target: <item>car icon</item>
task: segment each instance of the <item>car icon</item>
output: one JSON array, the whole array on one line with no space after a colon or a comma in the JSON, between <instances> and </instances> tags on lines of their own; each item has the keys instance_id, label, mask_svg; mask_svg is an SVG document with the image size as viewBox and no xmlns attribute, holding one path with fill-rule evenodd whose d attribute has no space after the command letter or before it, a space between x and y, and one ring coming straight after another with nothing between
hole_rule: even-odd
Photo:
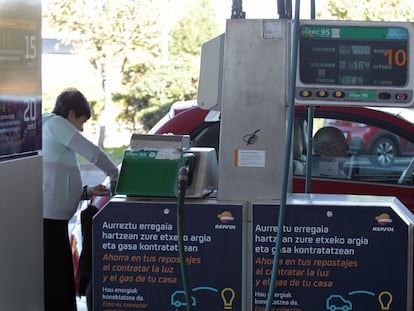
<instances>
[{"instance_id":1,"label":"car icon","mask_svg":"<svg viewBox=\"0 0 414 311\"><path fill-rule=\"evenodd\" d=\"M178 308L182 306L187 306L186 300L185 293L184 291L175 291L171 296L171 305L172 305ZM195 297L191 296L191 303L193 307L196 306L196 301Z\"/></svg>"},{"instance_id":2,"label":"car icon","mask_svg":"<svg viewBox=\"0 0 414 311\"><path fill-rule=\"evenodd\" d=\"M334 294L336 295L332 295L327 299L326 304L326 309L330 311L348 311L352 310L352 302L348 300L347 300L340 295Z\"/></svg>"}]
</instances>

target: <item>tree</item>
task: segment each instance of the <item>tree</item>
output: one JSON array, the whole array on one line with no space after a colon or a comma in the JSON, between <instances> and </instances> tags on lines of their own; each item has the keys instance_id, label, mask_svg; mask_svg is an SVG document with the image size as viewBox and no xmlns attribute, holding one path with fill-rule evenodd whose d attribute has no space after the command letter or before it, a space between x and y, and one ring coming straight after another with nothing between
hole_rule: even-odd
<instances>
[{"instance_id":1,"label":"tree","mask_svg":"<svg viewBox=\"0 0 414 311\"><path fill-rule=\"evenodd\" d=\"M127 121L134 125L141 121L146 129L151 128L169 108L173 102L180 100L187 100L196 98L200 59L201 44L220 34L219 27L215 13L208 0L187 0L183 8L180 18L174 21L164 28L163 40L161 46L161 55L155 54L144 63L134 64L124 71L123 88L116 96L116 100L123 104L123 113L119 116L122 120Z\"/></svg>"},{"instance_id":2,"label":"tree","mask_svg":"<svg viewBox=\"0 0 414 311\"><path fill-rule=\"evenodd\" d=\"M414 19L414 4L412 0L367 0L363 1L349 0L328 0L324 10L317 12L318 18L325 19L350 20L371 21L409 21Z\"/></svg>"},{"instance_id":3,"label":"tree","mask_svg":"<svg viewBox=\"0 0 414 311\"><path fill-rule=\"evenodd\" d=\"M132 60L148 58L147 53L159 54L159 44L160 30L158 21L159 17L159 7L162 1L98 0L94 1L86 0L49 0L46 18L52 28L60 32L61 39L65 42L71 42L77 49L78 53L85 53L89 56L90 62L99 73L101 78L102 94L104 99L103 114L100 119L101 125L99 145L103 147L105 134L105 127L108 123L108 117L111 112L112 93L114 89L120 82L122 73L125 67L130 65ZM140 48L145 45L145 50Z\"/></svg>"}]
</instances>

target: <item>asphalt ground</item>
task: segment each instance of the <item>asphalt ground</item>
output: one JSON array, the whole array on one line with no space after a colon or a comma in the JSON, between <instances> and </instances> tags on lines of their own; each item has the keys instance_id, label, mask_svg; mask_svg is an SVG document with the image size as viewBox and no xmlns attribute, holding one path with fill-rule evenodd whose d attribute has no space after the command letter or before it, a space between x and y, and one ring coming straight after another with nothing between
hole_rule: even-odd
<instances>
[{"instance_id":1,"label":"asphalt ground","mask_svg":"<svg viewBox=\"0 0 414 311\"><path fill-rule=\"evenodd\" d=\"M84 296L80 297L77 297L77 311L88 311L87 308L86 301L86 297Z\"/></svg>"},{"instance_id":2,"label":"asphalt ground","mask_svg":"<svg viewBox=\"0 0 414 311\"><path fill-rule=\"evenodd\" d=\"M93 164L86 163L84 164L80 164L81 175L82 179L83 185L89 185L93 186L99 184L100 184L104 181L106 177L105 173L98 168L93 165Z\"/></svg>"},{"instance_id":3,"label":"asphalt ground","mask_svg":"<svg viewBox=\"0 0 414 311\"><path fill-rule=\"evenodd\" d=\"M106 176L104 172L103 172L98 168L91 164L87 163L85 164L80 164L81 175L83 184L85 185L89 185L93 186L99 184L100 184L105 180ZM77 311L88 311L86 303L86 298L87 297L83 296L81 297L77 297Z\"/></svg>"}]
</instances>

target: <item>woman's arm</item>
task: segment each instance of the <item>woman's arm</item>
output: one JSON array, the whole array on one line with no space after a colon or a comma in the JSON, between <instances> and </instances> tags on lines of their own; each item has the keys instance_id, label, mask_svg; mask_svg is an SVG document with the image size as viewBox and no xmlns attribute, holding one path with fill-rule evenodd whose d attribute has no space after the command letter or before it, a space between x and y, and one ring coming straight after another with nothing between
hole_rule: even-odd
<instances>
[{"instance_id":1,"label":"woman's arm","mask_svg":"<svg viewBox=\"0 0 414 311\"><path fill-rule=\"evenodd\" d=\"M110 177L111 181L118 179L118 169L110 158L105 151L91 142L79 133L76 133L68 145L68 147L84 157L96 166L106 173L106 175Z\"/></svg>"}]
</instances>

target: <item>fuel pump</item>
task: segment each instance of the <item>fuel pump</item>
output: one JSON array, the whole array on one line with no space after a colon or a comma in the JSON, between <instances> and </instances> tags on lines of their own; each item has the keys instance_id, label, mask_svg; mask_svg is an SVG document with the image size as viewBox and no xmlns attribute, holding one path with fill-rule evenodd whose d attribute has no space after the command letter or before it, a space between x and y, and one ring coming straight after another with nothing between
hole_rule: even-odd
<instances>
[{"instance_id":1,"label":"fuel pump","mask_svg":"<svg viewBox=\"0 0 414 311\"><path fill-rule=\"evenodd\" d=\"M373 49L385 50L382 44L399 44L397 63L403 65L406 42L401 33L411 37L411 26L404 24L356 24L302 21L295 17L296 25L286 18L277 20L253 20L234 18L227 21L226 33L207 42L202 48L198 102L200 108L221 111L220 145L217 175L212 174L217 191L194 190L194 197L187 192L200 177L211 171L210 151L190 147L186 136L134 136L126 153L116 195L94 219L95 305L113 309L132 308L147 310L226 310L259 311L324 309L335 310L373 310L392 306L397 310L412 310L413 217L396 198L388 197L291 194L290 157L293 103L317 104L318 95L329 94L321 99L321 103L352 104L382 103L411 105L410 78L404 84L399 80L384 91L377 91L375 85L338 85L328 82L339 73L321 69L351 64L349 58L317 58L316 52L363 51L371 44ZM358 44L353 41L366 31L376 33L376 27L394 36L370 42ZM337 33L351 32L350 37L325 37L321 34ZM172 170L159 170L168 158ZM362 62L370 61L370 68L377 64L377 57ZM404 65L394 71L400 73L410 69ZM337 89L351 96L335 96ZM177 177L182 187L177 193ZM408 95L402 102L399 93ZM154 175L158 176L152 182L147 181ZM162 192L153 192L167 185ZM383 92L391 95L384 100ZM387 69L384 74L395 72Z\"/></svg>"},{"instance_id":2,"label":"fuel pump","mask_svg":"<svg viewBox=\"0 0 414 311\"><path fill-rule=\"evenodd\" d=\"M155 135L133 134L131 140L129 148L125 150L121 168L120 175L116 188L116 193L133 197L176 197L178 194L177 183L180 167L185 166L187 170L186 198L201 198L216 191L217 187L217 173L218 169L216 152L214 148L190 147L189 135Z\"/></svg>"}]
</instances>

